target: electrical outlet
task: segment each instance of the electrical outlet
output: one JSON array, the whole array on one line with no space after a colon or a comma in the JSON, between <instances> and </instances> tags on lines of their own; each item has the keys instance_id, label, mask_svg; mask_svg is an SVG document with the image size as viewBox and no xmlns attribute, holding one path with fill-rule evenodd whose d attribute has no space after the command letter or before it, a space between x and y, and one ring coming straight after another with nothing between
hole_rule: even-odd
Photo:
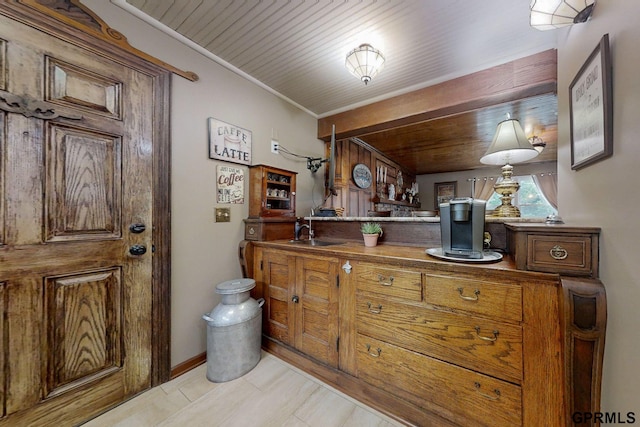
<instances>
[{"instance_id":1,"label":"electrical outlet","mask_svg":"<svg viewBox=\"0 0 640 427\"><path fill-rule=\"evenodd\" d=\"M271 143L271 153L278 154L279 154L279 142L272 140Z\"/></svg>"}]
</instances>

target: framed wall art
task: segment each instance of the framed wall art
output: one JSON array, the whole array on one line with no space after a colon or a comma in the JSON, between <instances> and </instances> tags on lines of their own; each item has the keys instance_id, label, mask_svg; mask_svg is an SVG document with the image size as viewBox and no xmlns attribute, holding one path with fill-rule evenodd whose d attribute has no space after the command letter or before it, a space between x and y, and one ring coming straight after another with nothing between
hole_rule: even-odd
<instances>
[{"instance_id":1,"label":"framed wall art","mask_svg":"<svg viewBox=\"0 0 640 427\"><path fill-rule=\"evenodd\" d=\"M217 203L223 203L240 204L244 203L244 173L243 169L219 164L217 167Z\"/></svg>"},{"instance_id":2,"label":"framed wall art","mask_svg":"<svg viewBox=\"0 0 640 427\"><path fill-rule=\"evenodd\" d=\"M605 34L597 46L580 69L570 85L570 125L571 147L571 169L577 170L603 159L609 157L613 154L613 129L612 70L608 34Z\"/></svg>"},{"instance_id":3,"label":"framed wall art","mask_svg":"<svg viewBox=\"0 0 640 427\"><path fill-rule=\"evenodd\" d=\"M249 166L251 165L252 142L252 135L251 131L236 126L213 118L208 118L209 149L209 158L219 160L242 164Z\"/></svg>"},{"instance_id":4,"label":"framed wall art","mask_svg":"<svg viewBox=\"0 0 640 427\"><path fill-rule=\"evenodd\" d=\"M434 208L439 209L440 203L445 203L452 199L456 197L457 181L452 181L448 182L440 182L434 184Z\"/></svg>"}]
</instances>

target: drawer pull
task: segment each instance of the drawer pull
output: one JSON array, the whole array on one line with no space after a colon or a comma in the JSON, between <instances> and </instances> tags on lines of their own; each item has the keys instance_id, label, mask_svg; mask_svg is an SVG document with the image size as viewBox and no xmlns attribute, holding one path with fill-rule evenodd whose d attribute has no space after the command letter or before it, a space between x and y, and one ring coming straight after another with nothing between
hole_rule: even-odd
<instances>
[{"instance_id":1,"label":"drawer pull","mask_svg":"<svg viewBox=\"0 0 640 427\"><path fill-rule=\"evenodd\" d=\"M481 385L479 382L475 382L475 387L477 392L483 397L487 399L495 401L499 399L501 395L500 390L498 389L494 389L493 392L496 395L490 395L485 393L481 391Z\"/></svg>"},{"instance_id":2,"label":"drawer pull","mask_svg":"<svg viewBox=\"0 0 640 427\"><path fill-rule=\"evenodd\" d=\"M496 341L498 336L499 332L498 330L494 330L493 333L493 337L488 337L480 335L480 330L482 329L478 326L475 327L477 337L483 340L492 342Z\"/></svg>"},{"instance_id":3,"label":"drawer pull","mask_svg":"<svg viewBox=\"0 0 640 427\"><path fill-rule=\"evenodd\" d=\"M380 314L382 309L382 305L380 303L377 307L377 310L370 308L372 307L372 303L371 302L367 302L369 312L375 314Z\"/></svg>"},{"instance_id":4,"label":"drawer pull","mask_svg":"<svg viewBox=\"0 0 640 427\"><path fill-rule=\"evenodd\" d=\"M379 274L378 276L378 280L381 285L384 286L392 286L393 284L394 278L393 276L389 276L389 278L388 282L385 282L385 278L383 275Z\"/></svg>"},{"instance_id":5,"label":"drawer pull","mask_svg":"<svg viewBox=\"0 0 640 427\"><path fill-rule=\"evenodd\" d=\"M461 299L469 301L477 301L480 293L480 289L475 289L474 292L474 296L467 296L463 295L464 291L465 290L461 287L460 286L457 290Z\"/></svg>"},{"instance_id":6,"label":"drawer pull","mask_svg":"<svg viewBox=\"0 0 640 427\"><path fill-rule=\"evenodd\" d=\"M568 255L568 251L560 246L559 245L555 245L549 252L551 257L556 260L562 260L566 259Z\"/></svg>"},{"instance_id":7,"label":"drawer pull","mask_svg":"<svg viewBox=\"0 0 640 427\"><path fill-rule=\"evenodd\" d=\"M381 347L376 349L377 353L371 352L371 346L370 344L366 344L366 348L368 353L371 357L379 357L382 351Z\"/></svg>"}]
</instances>

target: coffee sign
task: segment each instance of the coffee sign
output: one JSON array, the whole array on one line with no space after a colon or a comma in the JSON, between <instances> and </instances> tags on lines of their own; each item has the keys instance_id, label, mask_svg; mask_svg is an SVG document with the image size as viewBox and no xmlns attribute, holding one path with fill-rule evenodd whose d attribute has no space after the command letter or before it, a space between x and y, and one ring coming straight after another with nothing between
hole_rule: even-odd
<instances>
[{"instance_id":1,"label":"coffee sign","mask_svg":"<svg viewBox=\"0 0 640 427\"><path fill-rule=\"evenodd\" d=\"M244 203L244 173L242 169L230 166L218 165L217 168L217 203Z\"/></svg>"},{"instance_id":2,"label":"coffee sign","mask_svg":"<svg viewBox=\"0 0 640 427\"><path fill-rule=\"evenodd\" d=\"M209 158L247 165L251 165L252 132L237 126L212 118L208 118L209 144Z\"/></svg>"}]
</instances>

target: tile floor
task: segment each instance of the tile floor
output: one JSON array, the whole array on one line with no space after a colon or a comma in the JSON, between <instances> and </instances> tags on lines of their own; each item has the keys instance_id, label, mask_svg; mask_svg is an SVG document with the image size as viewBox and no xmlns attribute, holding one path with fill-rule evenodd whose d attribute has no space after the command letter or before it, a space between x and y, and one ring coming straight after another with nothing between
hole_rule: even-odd
<instances>
[{"instance_id":1,"label":"tile floor","mask_svg":"<svg viewBox=\"0 0 640 427\"><path fill-rule=\"evenodd\" d=\"M148 391L85 424L84 427L125 427L168 426L193 427L201 426L248 427L270 426L277 427L389 427L403 425L360 403L272 355L263 351L261 361L254 369L242 377L225 383L212 383L206 379L206 363L171 381Z\"/></svg>"}]
</instances>

